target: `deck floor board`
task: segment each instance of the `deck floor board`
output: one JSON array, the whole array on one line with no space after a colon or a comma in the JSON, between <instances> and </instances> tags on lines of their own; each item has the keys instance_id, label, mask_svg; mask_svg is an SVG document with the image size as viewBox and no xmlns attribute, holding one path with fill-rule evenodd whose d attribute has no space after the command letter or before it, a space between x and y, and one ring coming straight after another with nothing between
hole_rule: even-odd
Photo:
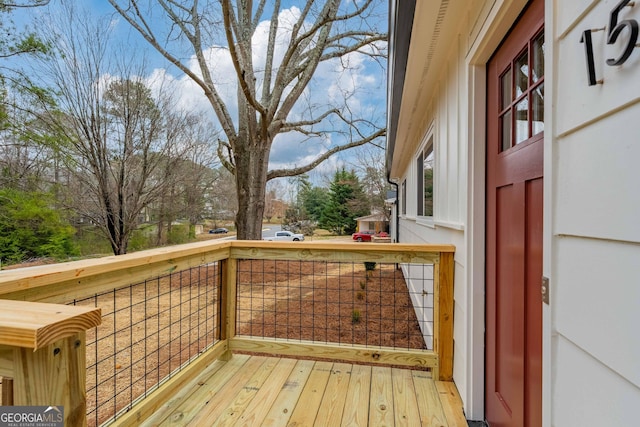
<instances>
[{"instance_id":1,"label":"deck floor board","mask_svg":"<svg viewBox=\"0 0 640 427\"><path fill-rule=\"evenodd\" d=\"M418 426L466 427L461 401L454 384L433 381L428 372L344 363L257 356L235 355L230 361L217 361L210 366L174 399L158 409L142 426L202 426L227 425L252 427L257 426Z\"/></svg>"}]
</instances>

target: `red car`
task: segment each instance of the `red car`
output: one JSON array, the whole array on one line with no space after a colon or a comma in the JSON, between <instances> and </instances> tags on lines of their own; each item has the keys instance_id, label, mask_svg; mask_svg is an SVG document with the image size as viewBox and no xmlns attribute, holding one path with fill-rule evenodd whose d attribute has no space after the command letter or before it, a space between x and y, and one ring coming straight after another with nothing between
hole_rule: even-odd
<instances>
[{"instance_id":1,"label":"red car","mask_svg":"<svg viewBox=\"0 0 640 427\"><path fill-rule=\"evenodd\" d=\"M372 239L372 236L375 235L375 231L371 230L366 230L358 232L352 234L352 239L358 241L358 242L369 241L369 243Z\"/></svg>"}]
</instances>

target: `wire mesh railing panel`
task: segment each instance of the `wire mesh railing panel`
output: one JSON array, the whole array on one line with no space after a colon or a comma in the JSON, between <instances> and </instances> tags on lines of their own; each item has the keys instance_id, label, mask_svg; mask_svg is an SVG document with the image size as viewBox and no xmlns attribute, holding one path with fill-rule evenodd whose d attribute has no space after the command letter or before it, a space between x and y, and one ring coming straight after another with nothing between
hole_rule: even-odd
<instances>
[{"instance_id":1,"label":"wire mesh railing panel","mask_svg":"<svg viewBox=\"0 0 640 427\"><path fill-rule=\"evenodd\" d=\"M102 308L102 325L87 332L87 416L88 426L98 426L129 410L135 401L146 396L206 349L220 340L219 304L221 273L218 263L212 263L141 282L72 302L76 305L90 305Z\"/></svg>"},{"instance_id":2,"label":"wire mesh railing panel","mask_svg":"<svg viewBox=\"0 0 640 427\"><path fill-rule=\"evenodd\" d=\"M434 283L433 276L434 272L433 265L429 264L401 264L401 268L416 315L420 329L422 333L424 341L428 349L433 349L434 321Z\"/></svg>"},{"instance_id":3,"label":"wire mesh railing panel","mask_svg":"<svg viewBox=\"0 0 640 427\"><path fill-rule=\"evenodd\" d=\"M430 302L409 286L402 269L393 263L336 262L285 260L244 260L238 261L237 288L237 335L346 345L360 345L401 349L428 349L427 344L433 341L422 332L431 329L425 324L433 321L432 297L430 309L425 306ZM433 284L433 266L424 266L422 273L425 281ZM412 281L417 282L417 267L412 270ZM417 298L421 312L413 308ZM431 318L424 318L424 313L431 314ZM416 312L422 313L420 319L416 316Z\"/></svg>"}]
</instances>

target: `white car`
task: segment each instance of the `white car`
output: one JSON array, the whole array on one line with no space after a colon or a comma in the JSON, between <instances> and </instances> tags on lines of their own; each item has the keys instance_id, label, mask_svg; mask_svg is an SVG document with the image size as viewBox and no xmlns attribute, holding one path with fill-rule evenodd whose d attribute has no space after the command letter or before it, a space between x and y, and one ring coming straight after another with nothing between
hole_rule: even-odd
<instances>
[{"instance_id":1,"label":"white car","mask_svg":"<svg viewBox=\"0 0 640 427\"><path fill-rule=\"evenodd\" d=\"M265 238L265 240L272 241L304 241L304 234L299 234L293 233L289 231L277 231L274 236Z\"/></svg>"}]
</instances>

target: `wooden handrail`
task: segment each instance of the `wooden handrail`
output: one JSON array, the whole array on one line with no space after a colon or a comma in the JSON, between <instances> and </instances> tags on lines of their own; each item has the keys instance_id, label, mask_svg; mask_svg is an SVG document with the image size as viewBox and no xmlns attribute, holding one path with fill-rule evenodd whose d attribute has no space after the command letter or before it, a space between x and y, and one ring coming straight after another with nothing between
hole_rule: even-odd
<instances>
[{"instance_id":1,"label":"wooden handrail","mask_svg":"<svg viewBox=\"0 0 640 427\"><path fill-rule=\"evenodd\" d=\"M11 379L3 384L3 398L17 406L64 406L64 424L71 426L86 426L86 389L85 342L86 330L101 324L101 312L100 308L16 301L0 300L0 375Z\"/></svg>"},{"instance_id":2,"label":"wooden handrail","mask_svg":"<svg viewBox=\"0 0 640 427\"><path fill-rule=\"evenodd\" d=\"M0 271L0 298L43 302L64 303L137 282L171 272L226 259L248 257L268 259L284 259L352 261L368 261L402 263L430 263L436 261L439 253L455 253L454 245L408 244L385 244L320 241L314 242L223 241L215 242L207 241L148 250L129 254L18 269Z\"/></svg>"}]
</instances>

